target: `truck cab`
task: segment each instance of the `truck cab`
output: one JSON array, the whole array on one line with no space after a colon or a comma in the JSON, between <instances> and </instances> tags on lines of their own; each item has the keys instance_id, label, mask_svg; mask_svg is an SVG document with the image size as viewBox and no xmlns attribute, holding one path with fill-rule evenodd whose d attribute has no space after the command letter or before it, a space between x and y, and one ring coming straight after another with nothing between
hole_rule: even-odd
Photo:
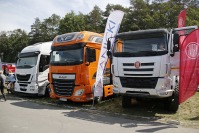
<instances>
[{"instance_id":1,"label":"truck cab","mask_svg":"<svg viewBox=\"0 0 199 133\"><path fill-rule=\"evenodd\" d=\"M121 33L116 36L116 42L113 51L112 71L113 75L113 89L114 93L122 95L122 106L126 108L130 106L131 102L131 98L162 98L165 104L169 110L173 111L177 111L179 105L178 100L179 90L178 86L179 82L179 43L178 45L179 36L178 31L185 30L195 29L196 27L180 28L172 29L170 32L166 29L154 29L134 31L127 32Z\"/></svg>"},{"instance_id":2,"label":"truck cab","mask_svg":"<svg viewBox=\"0 0 199 133\"><path fill-rule=\"evenodd\" d=\"M69 100L75 102L85 102L93 100L93 87L96 79L96 75L98 62L102 40L102 35L97 33L86 31L82 31L80 32L76 32L68 33L56 36L53 41L52 50L50 58L50 62L49 79L51 91L50 92L50 97L61 100L61 101L65 101ZM110 70L109 68L105 73L106 77L104 79L104 97L107 97L113 94L112 89L112 85L110 85L110 80L109 76ZM107 69L110 65L107 64Z\"/></svg>"},{"instance_id":3,"label":"truck cab","mask_svg":"<svg viewBox=\"0 0 199 133\"><path fill-rule=\"evenodd\" d=\"M52 42L45 42L43 43L38 43L26 47L19 53L17 62L16 66L16 70L15 74L16 80L14 91L17 93L40 96L45 95L45 94L48 95L48 84L49 86L48 78L49 64L50 54Z\"/></svg>"}]
</instances>

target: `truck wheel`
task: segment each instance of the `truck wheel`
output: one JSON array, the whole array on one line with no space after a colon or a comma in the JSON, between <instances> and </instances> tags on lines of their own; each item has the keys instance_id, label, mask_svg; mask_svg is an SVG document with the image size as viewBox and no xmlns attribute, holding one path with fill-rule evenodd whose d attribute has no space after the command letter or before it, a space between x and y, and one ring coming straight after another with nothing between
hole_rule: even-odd
<instances>
[{"instance_id":1,"label":"truck wheel","mask_svg":"<svg viewBox=\"0 0 199 133\"><path fill-rule=\"evenodd\" d=\"M122 98L122 107L125 108L129 108L131 105L131 97L123 95Z\"/></svg>"},{"instance_id":2,"label":"truck wheel","mask_svg":"<svg viewBox=\"0 0 199 133\"><path fill-rule=\"evenodd\" d=\"M177 83L174 90L173 94L168 100L166 104L168 104L166 106L168 110L174 113L176 113L179 107L179 84Z\"/></svg>"},{"instance_id":3,"label":"truck wheel","mask_svg":"<svg viewBox=\"0 0 199 133\"><path fill-rule=\"evenodd\" d=\"M49 83L46 87L45 92L45 96L48 97L50 96L50 89L49 91L50 87L50 85Z\"/></svg>"}]
</instances>

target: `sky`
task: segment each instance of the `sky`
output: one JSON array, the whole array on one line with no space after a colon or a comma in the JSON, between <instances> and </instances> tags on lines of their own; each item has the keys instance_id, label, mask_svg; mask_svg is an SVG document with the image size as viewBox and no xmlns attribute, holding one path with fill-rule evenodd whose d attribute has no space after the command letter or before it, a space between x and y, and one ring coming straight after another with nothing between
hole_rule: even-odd
<instances>
[{"instance_id":1,"label":"sky","mask_svg":"<svg viewBox=\"0 0 199 133\"><path fill-rule=\"evenodd\" d=\"M77 14L80 12L84 14L87 14L92 11L95 5L99 6L102 11L105 11L107 4L119 4L123 6L124 7L129 7L130 5L130 0L0 0L0 32L3 31L11 31L19 28L26 31L26 32L30 32L31 28L31 25L35 22L35 18L37 18L37 17L42 21L47 18L51 17L52 14L56 14L60 16L62 18L68 13L72 11L73 11Z\"/></svg>"}]
</instances>

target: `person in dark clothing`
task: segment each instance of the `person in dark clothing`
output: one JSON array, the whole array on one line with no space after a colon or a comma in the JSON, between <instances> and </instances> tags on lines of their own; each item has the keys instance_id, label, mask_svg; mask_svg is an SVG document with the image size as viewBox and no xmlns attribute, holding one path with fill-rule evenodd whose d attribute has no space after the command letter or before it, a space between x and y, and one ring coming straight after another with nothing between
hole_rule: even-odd
<instances>
[{"instance_id":1,"label":"person in dark clothing","mask_svg":"<svg viewBox=\"0 0 199 133\"><path fill-rule=\"evenodd\" d=\"M7 66L4 66L4 69L3 74L6 76L8 76L9 72Z\"/></svg>"},{"instance_id":2,"label":"person in dark clothing","mask_svg":"<svg viewBox=\"0 0 199 133\"><path fill-rule=\"evenodd\" d=\"M6 97L4 93L4 86L5 82L4 84L5 80L3 76L2 71L0 71L0 90L3 97L6 102Z\"/></svg>"}]
</instances>

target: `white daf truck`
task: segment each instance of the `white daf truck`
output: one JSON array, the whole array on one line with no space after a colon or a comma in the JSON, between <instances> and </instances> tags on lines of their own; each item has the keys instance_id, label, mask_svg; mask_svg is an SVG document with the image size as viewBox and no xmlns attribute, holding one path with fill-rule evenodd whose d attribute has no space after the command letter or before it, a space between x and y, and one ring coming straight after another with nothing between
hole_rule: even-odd
<instances>
[{"instance_id":1,"label":"white daf truck","mask_svg":"<svg viewBox=\"0 0 199 133\"><path fill-rule=\"evenodd\" d=\"M163 102L168 110L175 112L178 110L179 103L178 100L179 91L178 87L179 81L179 43L179 31L184 31L185 35L189 33L192 30L197 28L197 26L192 26L188 27L178 28L173 29L169 32L165 29L155 29L134 31L126 32L118 34L115 38L116 39L114 47L112 51L112 68L113 82L113 93L122 95L122 105L125 109L130 106L132 98L140 99L141 98L164 98Z\"/></svg>"},{"instance_id":2,"label":"white daf truck","mask_svg":"<svg viewBox=\"0 0 199 133\"><path fill-rule=\"evenodd\" d=\"M47 89L49 84L48 79L49 66L47 65L49 64L51 48L52 42L45 42L43 43L37 43L26 47L19 53L17 62L16 66L16 70L15 74L16 80L15 87L14 89L15 93L19 93L31 95L40 95L38 96L44 95L48 95L48 89Z\"/></svg>"}]
</instances>

